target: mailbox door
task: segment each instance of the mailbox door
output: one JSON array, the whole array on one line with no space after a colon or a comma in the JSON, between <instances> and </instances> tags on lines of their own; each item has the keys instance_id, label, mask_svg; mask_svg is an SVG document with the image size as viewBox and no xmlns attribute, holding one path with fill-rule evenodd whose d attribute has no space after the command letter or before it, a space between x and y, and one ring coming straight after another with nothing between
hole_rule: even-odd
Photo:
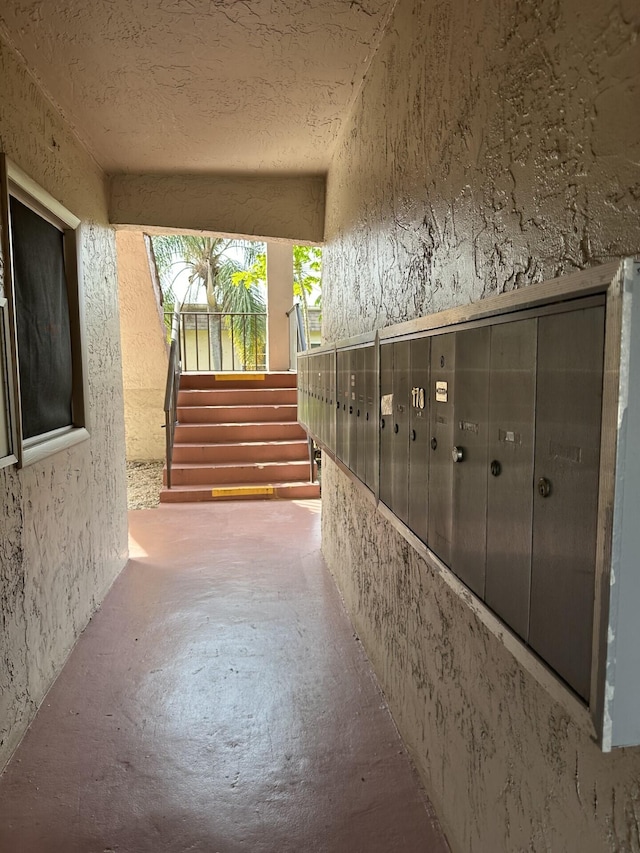
<instances>
[{"instance_id":1,"label":"mailbox door","mask_svg":"<svg viewBox=\"0 0 640 853\"><path fill-rule=\"evenodd\" d=\"M367 447L366 442L366 422L365 418L366 406L366 393L365 348L360 346L355 352L356 393L355 408L356 430L357 437L356 444L356 463L353 471L361 481L365 482L366 458Z\"/></svg>"},{"instance_id":2,"label":"mailbox door","mask_svg":"<svg viewBox=\"0 0 640 853\"><path fill-rule=\"evenodd\" d=\"M497 324L491 330L487 521L487 554L485 602L525 641L528 637L529 603L531 571L531 534L533 503L533 465L536 371L537 319Z\"/></svg>"},{"instance_id":3,"label":"mailbox door","mask_svg":"<svg viewBox=\"0 0 640 853\"><path fill-rule=\"evenodd\" d=\"M328 394L329 396L327 417L328 421L328 427L327 436L328 446L335 454L336 450L336 418L337 414L336 391L336 354L335 350L331 350L327 355L328 385Z\"/></svg>"},{"instance_id":4,"label":"mailbox door","mask_svg":"<svg viewBox=\"0 0 640 853\"><path fill-rule=\"evenodd\" d=\"M380 500L392 509L392 466L394 398L393 387L394 343L382 343L380 347L380 409L379 432L380 452L379 475L379 494Z\"/></svg>"},{"instance_id":5,"label":"mailbox door","mask_svg":"<svg viewBox=\"0 0 640 853\"><path fill-rule=\"evenodd\" d=\"M431 344L430 398L430 441L428 500L429 511L428 520L428 546L444 563L451 564L453 464L451 455L453 444L453 410L455 366L455 332L432 337Z\"/></svg>"},{"instance_id":6,"label":"mailbox door","mask_svg":"<svg viewBox=\"0 0 640 853\"><path fill-rule=\"evenodd\" d=\"M394 350L393 363L393 409L392 462L392 510L404 523L408 523L408 485L409 423L411 398L409 381L410 377L410 341L401 341L393 344Z\"/></svg>"},{"instance_id":7,"label":"mailbox door","mask_svg":"<svg viewBox=\"0 0 640 853\"><path fill-rule=\"evenodd\" d=\"M430 405L429 380L430 366L430 352L431 338L425 337L410 341L410 404L409 443L409 493L408 526L425 544L428 539L428 471L430 447L429 409Z\"/></svg>"},{"instance_id":8,"label":"mailbox door","mask_svg":"<svg viewBox=\"0 0 640 853\"><path fill-rule=\"evenodd\" d=\"M349 447L348 442L348 410L350 390L349 354L348 350L337 350L336 356L337 395L336 416L336 456L348 466Z\"/></svg>"},{"instance_id":9,"label":"mailbox door","mask_svg":"<svg viewBox=\"0 0 640 853\"><path fill-rule=\"evenodd\" d=\"M298 420L302 425L307 425L306 408L306 392L305 381L306 359L302 357L298 357L296 366L297 372L297 408Z\"/></svg>"},{"instance_id":10,"label":"mailbox door","mask_svg":"<svg viewBox=\"0 0 640 853\"><path fill-rule=\"evenodd\" d=\"M348 376L349 396L347 407L348 431L348 440L349 448L348 452L349 466L352 471L356 472L358 461L358 456L357 441L358 437L357 420L357 403L359 378L358 373L358 349L350 349L348 353L349 377Z\"/></svg>"},{"instance_id":11,"label":"mailbox door","mask_svg":"<svg viewBox=\"0 0 640 853\"><path fill-rule=\"evenodd\" d=\"M366 447L365 452L364 482L371 490L375 492L378 461L378 384L376 364L376 349L374 345L363 347L363 370L365 389L364 428L363 434Z\"/></svg>"},{"instance_id":12,"label":"mailbox door","mask_svg":"<svg viewBox=\"0 0 640 853\"><path fill-rule=\"evenodd\" d=\"M487 459L488 429L490 328L486 327L456 332L455 357L455 386L453 436L451 463L453 467L453 533L451 559L451 569L479 596L484 597L486 557Z\"/></svg>"},{"instance_id":13,"label":"mailbox door","mask_svg":"<svg viewBox=\"0 0 640 853\"><path fill-rule=\"evenodd\" d=\"M322 357L323 387L323 413L322 417L323 425L323 442L327 447L331 447L331 430L330 426L333 415L332 388L332 377L331 364L332 354L329 352L325 352Z\"/></svg>"},{"instance_id":14,"label":"mailbox door","mask_svg":"<svg viewBox=\"0 0 640 853\"><path fill-rule=\"evenodd\" d=\"M311 433L315 435L317 432L317 408L315 396L316 378L318 360L316 355L311 355L306 358L306 367L307 401L307 422Z\"/></svg>"},{"instance_id":15,"label":"mailbox door","mask_svg":"<svg viewBox=\"0 0 640 853\"><path fill-rule=\"evenodd\" d=\"M589 308L538 318L538 356L536 438L535 444L532 576L529 643L583 699L589 696L594 592L597 500L603 369L604 307Z\"/></svg>"},{"instance_id":16,"label":"mailbox door","mask_svg":"<svg viewBox=\"0 0 640 853\"><path fill-rule=\"evenodd\" d=\"M325 366L325 361L326 355L323 353L318 355L317 360L317 368L316 372L318 379L318 414L317 418L318 422L318 437L321 442L325 443L325 426L325 385L326 381Z\"/></svg>"}]
</instances>

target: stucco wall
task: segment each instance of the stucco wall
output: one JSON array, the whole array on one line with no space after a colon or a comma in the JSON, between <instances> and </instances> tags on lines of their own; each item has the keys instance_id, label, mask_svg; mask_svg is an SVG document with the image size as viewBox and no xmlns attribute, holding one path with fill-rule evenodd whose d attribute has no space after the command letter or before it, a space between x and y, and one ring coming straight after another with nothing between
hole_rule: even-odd
<instances>
[{"instance_id":1,"label":"stucco wall","mask_svg":"<svg viewBox=\"0 0 640 853\"><path fill-rule=\"evenodd\" d=\"M640 14L632 2L586 3L577 1L401 0L356 104L329 173L323 271L324 339L334 340L477 299L640 250ZM640 850L640 748L603 755L589 739L397 533L361 497L354 486L327 460L323 473L323 550L388 696L396 720L412 752L454 851L583 853Z\"/></svg>"},{"instance_id":2,"label":"stucco wall","mask_svg":"<svg viewBox=\"0 0 640 853\"><path fill-rule=\"evenodd\" d=\"M110 221L115 224L157 229L157 233L165 233L170 229L182 229L188 231L204 231L250 238L321 242L323 237L325 178L320 175L287 176L206 175L180 175L116 174L110 180Z\"/></svg>"},{"instance_id":3,"label":"stucco wall","mask_svg":"<svg viewBox=\"0 0 640 853\"><path fill-rule=\"evenodd\" d=\"M12 467L0 470L0 769L15 747L74 642L126 560L126 503L124 465L124 437L115 251L113 232L107 225L107 198L102 174L44 98L14 53L0 41L0 147L27 173L82 220L81 240L84 275L89 397L88 401L90 440L18 472Z\"/></svg>"},{"instance_id":4,"label":"stucco wall","mask_svg":"<svg viewBox=\"0 0 640 853\"><path fill-rule=\"evenodd\" d=\"M162 308L151 275L147 250L142 232L120 231L115 235L118 261L118 279L125 415L126 455L129 460L159 460L165 456L164 413L164 400L168 361L168 354Z\"/></svg>"}]
</instances>

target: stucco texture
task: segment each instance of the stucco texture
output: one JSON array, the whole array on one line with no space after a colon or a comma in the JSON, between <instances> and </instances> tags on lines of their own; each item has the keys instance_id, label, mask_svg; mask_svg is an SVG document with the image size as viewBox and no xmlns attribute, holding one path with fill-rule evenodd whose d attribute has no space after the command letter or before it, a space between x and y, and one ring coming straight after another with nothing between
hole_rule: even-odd
<instances>
[{"instance_id":1,"label":"stucco texture","mask_svg":"<svg viewBox=\"0 0 640 853\"><path fill-rule=\"evenodd\" d=\"M168 352L159 286L154 286L143 232L120 232L116 234L118 265L118 278L125 417L126 455L128 460L137 461L160 460L165 456L164 413L164 401L168 361Z\"/></svg>"},{"instance_id":2,"label":"stucco texture","mask_svg":"<svg viewBox=\"0 0 640 853\"><path fill-rule=\"evenodd\" d=\"M175 228L190 232L205 231L239 237L320 242L323 237L325 182L324 175L297 176L215 175L178 175L123 174L113 176L110 181L110 220L113 224L154 230L159 234Z\"/></svg>"},{"instance_id":3,"label":"stucco texture","mask_svg":"<svg viewBox=\"0 0 640 853\"><path fill-rule=\"evenodd\" d=\"M401 0L342 136L329 173L323 271L324 339L336 340L535 282L640 250L640 19L637 4L564 2ZM323 467L323 550L388 697L396 719L456 853L640 851L640 748L604 755L412 548L393 530L328 459Z\"/></svg>"},{"instance_id":4,"label":"stucco texture","mask_svg":"<svg viewBox=\"0 0 640 853\"><path fill-rule=\"evenodd\" d=\"M47 191L82 219L80 238L84 282L88 381L89 440L20 471L11 466L0 471L0 769L11 754L82 629L127 558L125 462L115 248L113 233L107 223L107 199L102 174L40 92L15 54L0 40L0 149Z\"/></svg>"}]
</instances>

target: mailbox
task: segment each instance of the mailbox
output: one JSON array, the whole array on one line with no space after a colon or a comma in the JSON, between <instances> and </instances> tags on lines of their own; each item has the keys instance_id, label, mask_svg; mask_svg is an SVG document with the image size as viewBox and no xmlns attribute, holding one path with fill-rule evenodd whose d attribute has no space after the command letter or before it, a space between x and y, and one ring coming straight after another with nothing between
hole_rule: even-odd
<instances>
[{"instance_id":1,"label":"mailbox","mask_svg":"<svg viewBox=\"0 0 640 853\"><path fill-rule=\"evenodd\" d=\"M410 399L409 381L410 351L409 340L382 344L380 348L381 370L380 403L380 447L381 459L380 482L380 499L404 522L408 522L408 434Z\"/></svg>"},{"instance_id":2,"label":"mailbox","mask_svg":"<svg viewBox=\"0 0 640 853\"><path fill-rule=\"evenodd\" d=\"M379 372L380 404L379 427L379 499L391 509L392 503L392 448L393 426L393 363L394 343L381 343L379 350Z\"/></svg>"},{"instance_id":3,"label":"mailbox","mask_svg":"<svg viewBox=\"0 0 640 853\"><path fill-rule=\"evenodd\" d=\"M348 350L338 349L336 353L336 457L348 466L349 462L348 410L350 394L350 354Z\"/></svg>"},{"instance_id":4,"label":"mailbox","mask_svg":"<svg viewBox=\"0 0 640 853\"><path fill-rule=\"evenodd\" d=\"M455 332L455 394L453 398L453 426L449 460L453 470L453 507L450 567L477 595L484 597L486 544L487 477L490 327L484 327Z\"/></svg>"},{"instance_id":5,"label":"mailbox","mask_svg":"<svg viewBox=\"0 0 640 853\"><path fill-rule=\"evenodd\" d=\"M348 449L348 464L351 470L355 472L357 476L360 476L357 470L358 462L358 431L357 424L358 394L358 388L361 383L361 377L358 372L358 354L360 350L356 348L347 350L348 382L347 421Z\"/></svg>"},{"instance_id":6,"label":"mailbox","mask_svg":"<svg viewBox=\"0 0 640 853\"><path fill-rule=\"evenodd\" d=\"M409 463L408 526L425 544L428 539L428 496L430 440L429 415L431 402L430 387L430 354L431 340L428 336L411 340L410 345L410 406L409 429Z\"/></svg>"},{"instance_id":7,"label":"mailbox","mask_svg":"<svg viewBox=\"0 0 640 853\"><path fill-rule=\"evenodd\" d=\"M326 410L326 427L327 445L331 450L335 452L336 444L336 416L337 412L336 405L336 351L333 349L325 353L325 370L327 378L327 382L328 402Z\"/></svg>"},{"instance_id":8,"label":"mailbox","mask_svg":"<svg viewBox=\"0 0 640 853\"><path fill-rule=\"evenodd\" d=\"M308 416L308 390L307 386L308 370L308 358L304 356L299 355L297 361L297 405L298 421L305 427L309 427Z\"/></svg>"},{"instance_id":9,"label":"mailbox","mask_svg":"<svg viewBox=\"0 0 640 853\"><path fill-rule=\"evenodd\" d=\"M367 377L365 370L365 347L358 347L353 353L355 372L355 413L356 431L355 454L353 468L355 474L362 482L366 482L366 434L365 430L366 424L365 418L366 408Z\"/></svg>"},{"instance_id":10,"label":"mailbox","mask_svg":"<svg viewBox=\"0 0 640 853\"><path fill-rule=\"evenodd\" d=\"M429 408L430 440L428 495L428 547L444 562L450 565L451 553L452 527L453 467L452 456L453 434L455 367L455 332L433 336L431 344L430 397Z\"/></svg>"},{"instance_id":11,"label":"mailbox","mask_svg":"<svg viewBox=\"0 0 640 853\"><path fill-rule=\"evenodd\" d=\"M378 398L377 348L372 344L362 348L364 387L364 409L362 415L362 430L361 435L364 446L364 482L374 493L377 486L378 458L378 439L379 435L378 420L379 407Z\"/></svg>"},{"instance_id":12,"label":"mailbox","mask_svg":"<svg viewBox=\"0 0 640 853\"><path fill-rule=\"evenodd\" d=\"M310 419L332 452L392 510L392 523L413 544L417 535L525 644L506 643L520 662L558 697L559 677L573 692L572 704L582 699L591 713L602 749L640 744L640 658L637 653L637 613L640 603L638 508L640 501L640 466L637 445L640 434L640 295L640 260L626 259L457 309L385 330L382 344L353 339L339 351L327 348L320 356L319 426L311 410L317 362L301 356L299 388L301 419ZM549 666L543 669L524 644ZM504 628L495 627L498 636L507 637ZM494 624L485 612L487 628Z\"/></svg>"},{"instance_id":13,"label":"mailbox","mask_svg":"<svg viewBox=\"0 0 640 853\"><path fill-rule=\"evenodd\" d=\"M598 496L598 482L603 378L604 306L597 306L541 317L538 321L536 428L534 463L533 533L529 643L583 698L588 698L590 685Z\"/></svg>"},{"instance_id":14,"label":"mailbox","mask_svg":"<svg viewBox=\"0 0 640 853\"><path fill-rule=\"evenodd\" d=\"M515 631L526 641L528 637L530 583L531 577L531 538L533 503L533 456L536 377L537 321L533 318L494 326L491 330L488 462L486 564L485 601Z\"/></svg>"}]
</instances>

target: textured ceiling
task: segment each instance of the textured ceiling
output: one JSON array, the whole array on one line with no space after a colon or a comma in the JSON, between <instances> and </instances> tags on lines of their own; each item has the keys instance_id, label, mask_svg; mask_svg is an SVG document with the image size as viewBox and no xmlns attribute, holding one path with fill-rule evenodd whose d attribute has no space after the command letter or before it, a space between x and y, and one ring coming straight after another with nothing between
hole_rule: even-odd
<instances>
[{"instance_id":1,"label":"textured ceiling","mask_svg":"<svg viewBox=\"0 0 640 853\"><path fill-rule=\"evenodd\" d=\"M324 173L341 124L380 38L394 0L130 0L1 0L0 29L25 60L45 89L106 172L245 172Z\"/></svg>"}]
</instances>

